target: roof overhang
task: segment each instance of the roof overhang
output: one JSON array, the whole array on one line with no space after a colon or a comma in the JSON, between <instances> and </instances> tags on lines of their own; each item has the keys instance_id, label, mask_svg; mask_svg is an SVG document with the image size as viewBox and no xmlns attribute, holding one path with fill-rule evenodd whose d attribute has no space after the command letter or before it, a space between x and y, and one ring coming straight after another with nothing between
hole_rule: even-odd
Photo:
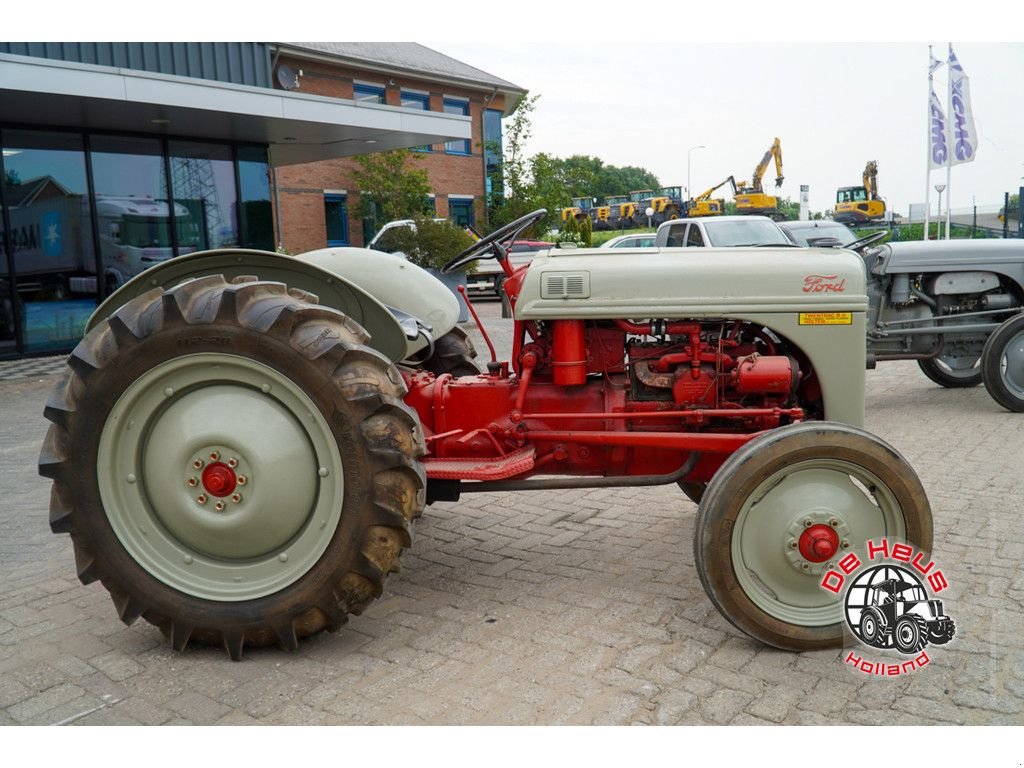
<instances>
[{"instance_id":1,"label":"roof overhang","mask_svg":"<svg viewBox=\"0 0 1024 768\"><path fill-rule=\"evenodd\" d=\"M466 116L416 110L253 87L123 69L0 54L0 123L138 133L265 144L270 145L273 165L288 165L461 139L472 139L471 119Z\"/></svg>"}]
</instances>

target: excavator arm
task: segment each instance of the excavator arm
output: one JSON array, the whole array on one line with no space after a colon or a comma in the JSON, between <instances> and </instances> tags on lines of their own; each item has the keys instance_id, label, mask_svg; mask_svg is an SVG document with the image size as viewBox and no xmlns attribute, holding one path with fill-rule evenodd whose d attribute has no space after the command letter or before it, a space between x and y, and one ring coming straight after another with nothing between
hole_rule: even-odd
<instances>
[{"instance_id":1,"label":"excavator arm","mask_svg":"<svg viewBox=\"0 0 1024 768\"><path fill-rule=\"evenodd\" d=\"M775 184L776 188L781 186L784 180L782 163L781 144L780 140L777 136L754 170L750 185L745 182L739 182L740 191L744 193L763 193L762 179L770 163L774 157L776 172Z\"/></svg>"},{"instance_id":2,"label":"excavator arm","mask_svg":"<svg viewBox=\"0 0 1024 768\"><path fill-rule=\"evenodd\" d=\"M867 193L868 200L874 200L879 199L877 185L877 161L869 161L866 165L863 175L863 184Z\"/></svg>"},{"instance_id":3,"label":"excavator arm","mask_svg":"<svg viewBox=\"0 0 1024 768\"><path fill-rule=\"evenodd\" d=\"M714 192L727 183L731 184L733 194L735 195L737 187L734 176L730 175L729 177L710 188L694 199L697 202L709 200Z\"/></svg>"}]
</instances>

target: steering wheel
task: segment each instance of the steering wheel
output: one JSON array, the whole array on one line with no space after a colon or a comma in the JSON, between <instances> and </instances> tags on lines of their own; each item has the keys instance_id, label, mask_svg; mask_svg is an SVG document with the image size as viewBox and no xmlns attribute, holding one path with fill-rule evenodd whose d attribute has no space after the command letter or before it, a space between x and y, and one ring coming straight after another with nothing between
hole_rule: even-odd
<instances>
[{"instance_id":1,"label":"steering wheel","mask_svg":"<svg viewBox=\"0 0 1024 768\"><path fill-rule=\"evenodd\" d=\"M883 230L873 232L858 239L847 245L842 247L849 250L859 251L885 238L889 233Z\"/></svg>"},{"instance_id":2,"label":"steering wheel","mask_svg":"<svg viewBox=\"0 0 1024 768\"><path fill-rule=\"evenodd\" d=\"M500 245L504 241L513 240L524 230L547 215L547 209L538 209L503 226L487 235L474 243L443 266L440 272L448 274L480 258L492 258L503 259L507 255Z\"/></svg>"}]
</instances>

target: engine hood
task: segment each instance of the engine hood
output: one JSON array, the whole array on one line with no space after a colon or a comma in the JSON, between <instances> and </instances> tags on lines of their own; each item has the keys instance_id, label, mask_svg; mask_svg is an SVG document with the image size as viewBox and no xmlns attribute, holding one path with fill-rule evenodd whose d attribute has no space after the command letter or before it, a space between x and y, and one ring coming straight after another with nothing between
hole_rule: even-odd
<instances>
[{"instance_id":1,"label":"engine hood","mask_svg":"<svg viewBox=\"0 0 1024 768\"><path fill-rule=\"evenodd\" d=\"M537 255L529 268L515 310L518 319L575 318L672 318L733 315L760 312L866 312L867 305L864 262L853 252L833 249L771 248L649 248L641 249L554 249Z\"/></svg>"},{"instance_id":2,"label":"engine hood","mask_svg":"<svg viewBox=\"0 0 1024 768\"><path fill-rule=\"evenodd\" d=\"M872 272L878 274L890 274L944 271L969 271L986 270L1017 275L1024 269L1024 241L995 239L977 240L960 240L893 242L881 247Z\"/></svg>"}]
</instances>

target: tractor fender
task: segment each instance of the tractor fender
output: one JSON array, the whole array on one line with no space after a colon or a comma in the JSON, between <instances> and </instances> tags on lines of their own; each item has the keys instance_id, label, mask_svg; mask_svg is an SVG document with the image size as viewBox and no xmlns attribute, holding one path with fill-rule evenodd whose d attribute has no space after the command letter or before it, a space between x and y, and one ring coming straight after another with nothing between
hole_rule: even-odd
<instances>
[{"instance_id":1,"label":"tractor fender","mask_svg":"<svg viewBox=\"0 0 1024 768\"><path fill-rule=\"evenodd\" d=\"M320 304L340 311L363 327L372 336L367 344L395 362L405 359L413 352L398 321L381 301L347 277L306 260L261 250L230 248L204 251L177 257L152 267L131 279L104 300L91 316L86 327L86 333L129 301L155 288L169 289L187 280L209 275L223 275L227 280L244 275L256 275L263 280L278 282L317 295Z\"/></svg>"},{"instance_id":2,"label":"tractor fender","mask_svg":"<svg viewBox=\"0 0 1024 768\"><path fill-rule=\"evenodd\" d=\"M456 327L460 314L460 302L446 285L428 271L410 262L402 254L391 254L371 249L351 247L332 247L299 254L296 258L337 275L343 275L383 304L396 308L428 324L434 339L438 339ZM410 343L410 355L426 345L425 339Z\"/></svg>"}]
</instances>

